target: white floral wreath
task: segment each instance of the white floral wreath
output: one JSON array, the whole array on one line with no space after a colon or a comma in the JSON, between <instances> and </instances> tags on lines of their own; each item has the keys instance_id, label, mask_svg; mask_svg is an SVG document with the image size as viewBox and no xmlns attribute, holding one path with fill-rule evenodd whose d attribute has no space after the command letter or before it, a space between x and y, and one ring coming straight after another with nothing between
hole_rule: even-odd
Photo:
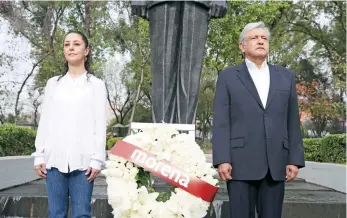
<instances>
[{"instance_id":1,"label":"white floral wreath","mask_svg":"<svg viewBox=\"0 0 347 218\"><path fill-rule=\"evenodd\" d=\"M113 209L113 214L115 218L173 218L181 217L188 218L201 218L206 216L210 203L203 200L193 195L186 191L176 187L170 192L157 193L152 187L153 181L150 173L121 157L110 154L109 159L106 163L106 169L101 172L106 176L108 200ZM205 155L196 142L186 134L182 134L171 128L167 123L158 128L145 129L143 132L127 136L123 141L137 146L155 155L158 161L165 159L175 166L186 171L191 176L197 177L214 186L217 186L219 180L212 178L216 173L211 164L207 163Z\"/></svg>"}]
</instances>

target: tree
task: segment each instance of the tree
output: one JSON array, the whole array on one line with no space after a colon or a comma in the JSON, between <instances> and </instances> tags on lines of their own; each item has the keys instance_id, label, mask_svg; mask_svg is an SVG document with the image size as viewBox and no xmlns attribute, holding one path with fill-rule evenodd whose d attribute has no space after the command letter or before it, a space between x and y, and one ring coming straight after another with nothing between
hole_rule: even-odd
<instances>
[{"instance_id":1,"label":"tree","mask_svg":"<svg viewBox=\"0 0 347 218\"><path fill-rule=\"evenodd\" d=\"M346 57L346 29L345 25L346 17L346 3L343 1L328 1L324 2L316 1L300 1L297 3L292 5L289 10L285 11L284 16L289 26L289 31L301 33L310 38L314 43L312 55L316 57L314 65L320 65L325 62L322 60L327 59L329 63L332 73L337 79L344 82L346 79L346 70L338 70L334 69L333 64L342 57ZM326 20L322 19L322 14ZM345 65L346 60L343 60Z\"/></svg>"},{"instance_id":2,"label":"tree","mask_svg":"<svg viewBox=\"0 0 347 218\"><path fill-rule=\"evenodd\" d=\"M18 108L20 96L23 90L23 89L26 84L28 80L33 74L35 69L48 55L48 53L43 57L38 61L38 62L34 64L31 70L25 78L22 83L17 93L17 95L15 103L15 118L18 118L20 112Z\"/></svg>"},{"instance_id":3,"label":"tree","mask_svg":"<svg viewBox=\"0 0 347 218\"><path fill-rule=\"evenodd\" d=\"M10 99L11 92L9 90L5 89L1 89L0 92L0 103L1 101L0 108L0 123L3 124L10 121L6 118L8 118L7 116L12 106Z\"/></svg>"},{"instance_id":4,"label":"tree","mask_svg":"<svg viewBox=\"0 0 347 218\"><path fill-rule=\"evenodd\" d=\"M314 81L318 81L323 82L324 80L323 75L319 73L315 73L315 69L314 67L308 59L300 59L296 67L297 70L295 75L297 83L303 82L307 84L309 84L313 82Z\"/></svg>"},{"instance_id":5,"label":"tree","mask_svg":"<svg viewBox=\"0 0 347 218\"><path fill-rule=\"evenodd\" d=\"M29 96L28 101L29 101L28 104L33 110L33 123L36 128L38 126L39 118L39 107L41 106L42 102L43 90L45 89L41 88L37 88L33 87L29 90L28 95Z\"/></svg>"},{"instance_id":6,"label":"tree","mask_svg":"<svg viewBox=\"0 0 347 218\"><path fill-rule=\"evenodd\" d=\"M117 45L119 46L114 49L122 54L129 54L132 60L126 65L126 70L130 76L125 85L130 89L136 90L135 98L132 99L133 105L129 121L130 124L134 119L137 103L145 96L149 102L151 101L150 94L150 87L149 87L151 75L150 70L149 30L148 22L140 18L135 17L131 15L129 2L124 2L117 4L117 8L123 11L122 16L120 16L117 22L113 21L113 31L114 39Z\"/></svg>"},{"instance_id":7,"label":"tree","mask_svg":"<svg viewBox=\"0 0 347 218\"><path fill-rule=\"evenodd\" d=\"M109 105L115 116L116 123L125 124L126 118L130 112L133 107L133 103L132 99L134 99L134 90L127 87L126 82L129 76L126 72L124 68L120 63L113 59L111 59L105 63L104 70L103 69L104 74L103 79L104 79L107 91L107 97Z\"/></svg>"},{"instance_id":8,"label":"tree","mask_svg":"<svg viewBox=\"0 0 347 218\"><path fill-rule=\"evenodd\" d=\"M221 19L212 20L210 23L208 35L206 52L205 67L219 71L223 70L224 68L238 64L242 62L241 52L239 48L239 42L240 34L245 25L250 22L255 22L260 20L269 25L271 30L277 25L277 21L281 18L281 11L290 5L286 2L272 2L264 1L266 2L228 1L228 10L226 16Z\"/></svg>"},{"instance_id":9,"label":"tree","mask_svg":"<svg viewBox=\"0 0 347 218\"><path fill-rule=\"evenodd\" d=\"M311 118L315 132L315 133L318 137L322 137L322 132L326 129L328 122L332 122L336 119L341 118L342 115L341 112L343 105L341 102L336 102L332 101L329 97L325 95L321 95L313 100L310 105Z\"/></svg>"},{"instance_id":10,"label":"tree","mask_svg":"<svg viewBox=\"0 0 347 218\"><path fill-rule=\"evenodd\" d=\"M199 100L196 117L196 128L200 131L202 139L202 141L205 141L208 135L211 131L213 114L213 102L215 90L216 75L216 71L214 70L209 70L207 69L203 71L201 79L200 87Z\"/></svg>"},{"instance_id":11,"label":"tree","mask_svg":"<svg viewBox=\"0 0 347 218\"><path fill-rule=\"evenodd\" d=\"M313 130L317 137L321 137L323 132L326 128L328 123L333 121L342 117L344 105L340 102L328 96L321 88L321 84L315 81L311 82L313 83L307 84L303 82L296 85L297 91L299 98L299 104L300 114L299 112L300 118L304 114L308 115L313 124Z\"/></svg>"}]
</instances>

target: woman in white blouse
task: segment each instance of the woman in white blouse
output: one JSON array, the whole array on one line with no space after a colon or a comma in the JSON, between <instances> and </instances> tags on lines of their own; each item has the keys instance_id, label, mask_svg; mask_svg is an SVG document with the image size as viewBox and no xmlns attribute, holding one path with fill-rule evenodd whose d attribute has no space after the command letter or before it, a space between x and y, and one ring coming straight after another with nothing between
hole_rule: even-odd
<instances>
[{"instance_id":1,"label":"woman in white blouse","mask_svg":"<svg viewBox=\"0 0 347 218\"><path fill-rule=\"evenodd\" d=\"M68 205L68 200L70 195L71 203L72 218L83 217L91 217L91 199L95 177L99 174L106 155L105 149L106 141L106 89L103 81L93 76L89 70L90 51L87 39L83 33L76 31L67 33L64 39L64 55L66 62L67 69L64 75L54 77L49 79L45 88L45 96L39 125L35 142L36 152L32 154L35 158L34 164L37 174L41 177L46 179L46 184L48 195L49 217L56 218L63 218L67 217Z\"/></svg>"}]
</instances>

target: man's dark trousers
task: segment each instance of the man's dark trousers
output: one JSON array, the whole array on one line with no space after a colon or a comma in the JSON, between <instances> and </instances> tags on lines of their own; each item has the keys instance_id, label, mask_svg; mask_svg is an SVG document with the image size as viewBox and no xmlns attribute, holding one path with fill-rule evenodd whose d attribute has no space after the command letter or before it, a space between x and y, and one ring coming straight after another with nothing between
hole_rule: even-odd
<instances>
[{"instance_id":1,"label":"man's dark trousers","mask_svg":"<svg viewBox=\"0 0 347 218\"><path fill-rule=\"evenodd\" d=\"M274 181L271 176L270 171L263 180L258 180L242 181L235 180L231 180L227 182L227 186L229 195L230 214L230 218L254 218L256 210L259 218L277 218L281 217L284 194L284 181Z\"/></svg>"}]
</instances>

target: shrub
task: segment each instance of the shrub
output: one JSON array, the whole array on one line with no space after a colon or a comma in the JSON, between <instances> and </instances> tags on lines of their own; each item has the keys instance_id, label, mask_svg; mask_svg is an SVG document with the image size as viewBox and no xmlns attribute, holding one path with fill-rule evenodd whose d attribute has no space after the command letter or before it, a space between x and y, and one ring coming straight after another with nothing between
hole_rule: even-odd
<instances>
[{"instance_id":1,"label":"shrub","mask_svg":"<svg viewBox=\"0 0 347 218\"><path fill-rule=\"evenodd\" d=\"M0 126L0 156L9 156L30 155L35 149L35 141L36 133L34 130L23 127L21 127L11 124L5 124Z\"/></svg>"},{"instance_id":2,"label":"shrub","mask_svg":"<svg viewBox=\"0 0 347 218\"><path fill-rule=\"evenodd\" d=\"M346 163L346 134L333 134L335 135L330 135L326 136L321 139L321 149L323 160L323 162L342 163Z\"/></svg>"},{"instance_id":3,"label":"shrub","mask_svg":"<svg viewBox=\"0 0 347 218\"><path fill-rule=\"evenodd\" d=\"M109 150L118 142L116 141L123 140L123 138L121 137L111 137L113 138L109 138L106 143L107 150Z\"/></svg>"},{"instance_id":4,"label":"shrub","mask_svg":"<svg viewBox=\"0 0 347 218\"><path fill-rule=\"evenodd\" d=\"M333 134L320 138L316 138L310 139L306 138L304 139L305 157L305 161L325 162L334 163L346 163L346 134Z\"/></svg>"},{"instance_id":5,"label":"shrub","mask_svg":"<svg viewBox=\"0 0 347 218\"><path fill-rule=\"evenodd\" d=\"M320 149L321 145L321 139L319 138L304 138L303 140L304 144L305 154L305 160L307 161L322 162L323 160L322 153Z\"/></svg>"}]
</instances>

